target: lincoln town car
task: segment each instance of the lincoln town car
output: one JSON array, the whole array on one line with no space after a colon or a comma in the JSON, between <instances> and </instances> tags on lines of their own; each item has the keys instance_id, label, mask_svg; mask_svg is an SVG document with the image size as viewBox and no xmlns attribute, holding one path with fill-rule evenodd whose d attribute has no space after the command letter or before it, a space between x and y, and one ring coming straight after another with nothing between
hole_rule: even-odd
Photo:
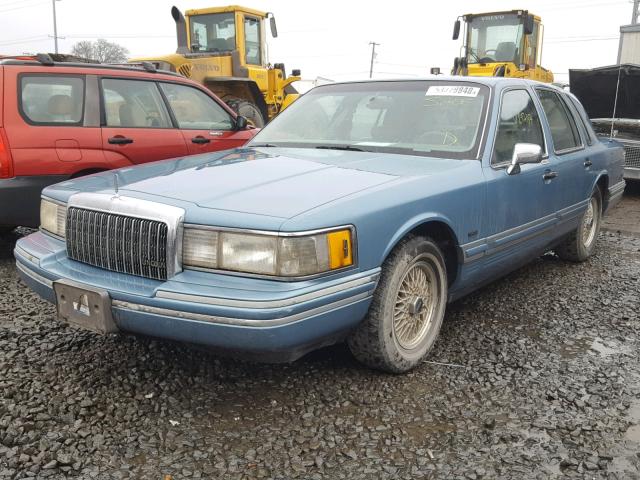
<instances>
[{"instance_id":1,"label":"lincoln town car","mask_svg":"<svg viewBox=\"0 0 640 480\"><path fill-rule=\"evenodd\" d=\"M433 347L449 303L549 251L568 262L584 262L595 252L602 216L620 199L623 191L623 148L614 140L598 139L581 104L571 94L548 85L518 79L439 77L421 80L394 80L338 83L314 88L276 118L245 147L105 172L53 185L42 191L40 230L17 241L15 255L21 278L40 295L56 305L58 321L103 334L122 331L209 346L235 356L266 361L293 361L313 349L345 340L358 361L386 372L405 372L422 362Z\"/></svg>"}]
</instances>

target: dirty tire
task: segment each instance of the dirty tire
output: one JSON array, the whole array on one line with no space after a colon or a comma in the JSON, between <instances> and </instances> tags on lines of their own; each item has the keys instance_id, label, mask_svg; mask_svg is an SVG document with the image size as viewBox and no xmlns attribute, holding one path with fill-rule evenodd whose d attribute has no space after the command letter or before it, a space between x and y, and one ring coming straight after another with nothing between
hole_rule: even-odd
<instances>
[{"instance_id":1,"label":"dirty tire","mask_svg":"<svg viewBox=\"0 0 640 480\"><path fill-rule=\"evenodd\" d=\"M588 259L592 255L595 250L598 234L600 230L602 217L602 195L600 190L597 186L592 194L588 208L581 217L578 225L555 250L557 254L561 259L573 262L582 262Z\"/></svg>"},{"instance_id":2,"label":"dirty tire","mask_svg":"<svg viewBox=\"0 0 640 480\"><path fill-rule=\"evenodd\" d=\"M431 349L439 332L445 312L447 297L447 277L444 256L436 244L429 238L411 235L400 242L385 261L383 265L380 279L367 315L348 339L349 348L355 357L364 364L370 367L392 373L406 372L419 364Z\"/></svg>"},{"instance_id":3,"label":"dirty tire","mask_svg":"<svg viewBox=\"0 0 640 480\"><path fill-rule=\"evenodd\" d=\"M240 115L244 116L249 122L249 123L258 128L264 127L265 121L259 108L252 102L235 97L224 97L224 100L230 108Z\"/></svg>"}]
</instances>

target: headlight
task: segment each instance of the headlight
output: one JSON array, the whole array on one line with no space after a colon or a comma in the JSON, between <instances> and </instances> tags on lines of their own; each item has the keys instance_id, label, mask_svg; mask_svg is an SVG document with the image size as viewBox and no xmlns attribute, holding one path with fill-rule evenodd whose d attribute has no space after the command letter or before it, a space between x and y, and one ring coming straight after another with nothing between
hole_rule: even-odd
<instances>
[{"instance_id":1,"label":"headlight","mask_svg":"<svg viewBox=\"0 0 640 480\"><path fill-rule=\"evenodd\" d=\"M40 225L42 229L54 235L61 237L65 237L66 221L66 216L67 210L66 206L44 199L42 199L40 209Z\"/></svg>"},{"instance_id":2,"label":"headlight","mask_svg":"<svg viewBox=\"0 0 640 480\"><path fill-rule=\"evenodd\" d=\"M299 277L313 275L339 269L353 265L353 241L351 228L332 230L307 235L287 234L266 234L211 230L187 226L184 230L183 245L183 266L233 271L283 277Z\"/></svg>"}]
</instances>

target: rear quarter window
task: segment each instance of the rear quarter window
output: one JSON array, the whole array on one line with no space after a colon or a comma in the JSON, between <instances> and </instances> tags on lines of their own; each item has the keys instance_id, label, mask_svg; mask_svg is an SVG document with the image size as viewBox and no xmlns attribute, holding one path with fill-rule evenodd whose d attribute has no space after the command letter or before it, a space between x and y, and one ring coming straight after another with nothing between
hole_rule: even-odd
<instances>
[{"instance_id":1,"label":"rear quarter window","mask_svg":"<svg viewBox=\"0 0 640 480\"><path fill-rule=\"evenodd\" d=\"M28 123L36 125L80 125L83 119L84 103L84 78L58 75L36 76L24 75L20 78L19 97L20 110L23 117Z\"/></svg>"}]
</instances>

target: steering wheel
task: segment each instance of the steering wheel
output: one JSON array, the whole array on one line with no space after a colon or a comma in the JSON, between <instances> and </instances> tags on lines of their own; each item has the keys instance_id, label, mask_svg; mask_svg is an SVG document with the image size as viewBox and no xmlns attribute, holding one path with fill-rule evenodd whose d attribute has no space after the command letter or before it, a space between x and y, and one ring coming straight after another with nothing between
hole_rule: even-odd
<instances>
[{"instance_id":1,"label":"steering wheel","mask_svg":"<svg viewBox=\"0 0 640 480\"><path fill-rule=\"evenodd\" d=\"M419 140L424 141L428 144L433 145L452 146L456 144L458 140L457 136L451 132L446 130L432 130L423 132L419 137L418 136Z\"/></svg>"}]
</instances>

